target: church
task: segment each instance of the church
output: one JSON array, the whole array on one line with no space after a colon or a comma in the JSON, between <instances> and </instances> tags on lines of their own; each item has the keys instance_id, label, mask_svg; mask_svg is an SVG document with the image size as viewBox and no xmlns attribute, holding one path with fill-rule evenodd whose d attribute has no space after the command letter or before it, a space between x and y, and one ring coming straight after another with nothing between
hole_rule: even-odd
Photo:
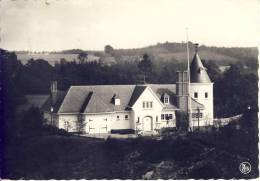
<instances>
[{"instance_id":1,"label":"church","mask_svg":"<svg viewBox=\"0 0 260 181\"><path fill-rule=\"evenodd\" d=\"M177 115L181 113L186 113L188 121L188 129L193 130L202 127L211 127L213 124L213 83L208 76L206 68L203 66L196 47L195 53L188 71L180 71L176 72L177 76L177 80L176 84L153 84L131 85L99 85L77 86L71 86L67 92L58 91L56 81L51 87L51 96L46 102L43 107L44 118L46 119L48 124L54 125L69 132L82 132L86 134L115 133L121 133L125 131L130 131L137 134L158 134L162 128L178 128L180 121Z\"/></svg>"}]
</instances>

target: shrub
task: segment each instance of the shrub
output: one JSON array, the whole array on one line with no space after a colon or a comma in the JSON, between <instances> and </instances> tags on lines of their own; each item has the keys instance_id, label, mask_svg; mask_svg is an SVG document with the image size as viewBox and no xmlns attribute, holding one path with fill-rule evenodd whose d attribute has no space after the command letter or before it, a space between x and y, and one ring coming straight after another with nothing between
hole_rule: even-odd
<instances>
[{"instance_id":1,"label":"shrub","mask_svg":"<svg viewBox=\"0 0 260 181\"><path fill-rule=\"evenodd\" d=\"M184 130L188 130L189 123L188 122L188 114L186 112L182 111L176 111L176 127L179 129Z\"/></svg>"}]
</instances>

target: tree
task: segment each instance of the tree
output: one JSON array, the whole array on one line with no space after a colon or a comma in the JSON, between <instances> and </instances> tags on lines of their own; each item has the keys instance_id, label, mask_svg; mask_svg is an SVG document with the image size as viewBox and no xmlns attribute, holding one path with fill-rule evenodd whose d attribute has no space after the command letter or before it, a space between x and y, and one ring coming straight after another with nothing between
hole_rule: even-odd
<instances>
[{"instance_id":1,"label":"tree","mask_svg":"<svg viewBox=\"0 0 260 181\"><path fill-rule=\"evenodd\" d=\"M167 66L164 66L161 73L160 79L160 83L164 84L165 83L172 83L172 79L170 78L172 78L169 70Z\"/></svg>"},{"instance_id":2,"label":"tree","mask_svg":"<svg viewBox=\"0 0 260 181\"><path fill-rule=\"evenodd\" d=\"M39 135L41 133L43 126L43 119L42 114L41 114L39 109L34 107L32 107L27 111L25 112L22 118L21 123L21 131L22 135L35 136Z\"/></svg>"},{"instance_id":3,"label":"tree","mask_svg":"<svg viewBox=\"0 0 260 181\"><path fill-rule=\"evenodd\" d=\"M0 110L1 120L4 120L3 121L0 127L0 135L5 133L6 134L2 137L6 139L15 140L12 138L18 135L17 129L18 131L18 126L19 122L16 118L15 114L17 106L22 104L25 102L25 98L21 89L19 81L19 74L23 65L17 60L17 58L16 54L2 49L0 49L0 79L2 80L0 83L2 90L0 90L0 99L3 104L0 103Z\"/></svg>"},{"instance_id":4,"label":"tree","mask_svg":"<svg viewBox=\"0 0 260 181\"><path fill-rule=\"evenodd\" d=\"M214 91L214 111L216 116L220 117L224 117L233 116L237 114L241 114L250 105L252 109L256 109L258 104L257 101L258 90L257 85L258 79L256 75L252 74L247 74L243 73L243 65L239 64L232 64L229 70L225 72L222 78L215 82Z\"/></svg>"},{"instance_id":5,"label":"tree","mask_svg":"<svg viewBox=\"0 0 260 181\"><path fill-rule=\"evenodd\" d=\"M84 118L82 115L79 115L78 118L78 120L76 124L76 127L78 135L85 133L85 124L86 126Z\"/></svg>"},{"instance_id":6,"label":"tree","mask_svg":"<svg viewBox=\"0 0 260 181\"><path fill-rule=\"evenodd\" d=\"M26 65L22 67L20 72L19 77L18 83L23 91L27 94L31 94L40 93L44 94L49 92L50 81L54 78L55 73L54 71L54 67L50 65L46 60L40 59L35 60L31 59Z\"/></svg>"},{"instance_id":7,"label":"tree","mask_svg":"<svg viewBox=\"0 0 260 181\"><path fill-rule=\"evenodd\" d=\"M146 83L146 79L148 74L152 72L152 68L153 66L151 61L148 55L149 54L144 54L143 57L143 59L139 62L138 67L142 72L143 73L144 83Z\"/></svg>"},{"instance_id":8,"label":"tree","mask_svg":"<svg viewBox=\"0 0 260 181\"><path fill-rule=\"evenodd\" d=\"M215 61L206 61L202 60L203 65L207 68L207 72L212 82L213 82L217 81L220 77L221 76L221 72L218 65L217 65Z\"/></svg>"},{"instance_id":9,"label":"tree","mask_svg":"<svg viewBox=\"0 0 260 181\"><path fill-rule=\"evenodd\" d=\"M182 111L176 111L176 127L181 130L186 130L184 131L188 130L189 125L188 118L188 114L186 112Z\"/></svg>"},{"instance_id":10,"label":"tree","mask_svg":"<svg viewBox=\"0 0 260 181\"><path fill-rule=\"evenodd\" d=\"M114 50L112 46L110 45L106 45L104 49L104 52L108 54L112 54Z\"/></svg>"},{"instance_id":11,"label":"tree","mask_svg":"<svg viewBox=\"0 0 260 181\"><path fill-rule=\"evenodd\" d=\"M77 58L79 59L80 64L84 64L87 60L88 58L88 54L84 52L80 52L82 53L79 53Z\"/></svg>"}]
</instances>

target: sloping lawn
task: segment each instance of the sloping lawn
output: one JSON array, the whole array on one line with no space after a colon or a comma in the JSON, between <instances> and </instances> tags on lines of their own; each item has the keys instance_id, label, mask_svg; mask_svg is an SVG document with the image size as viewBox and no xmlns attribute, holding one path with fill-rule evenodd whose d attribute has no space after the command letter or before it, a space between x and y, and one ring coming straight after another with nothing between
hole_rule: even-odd
<instances>
[{"instance_id":1,"label":"sloping lawn","mask_svg":"<svg viewBox=\"0 0 260 181\"><path fill-rule=\"evenodd\" d=\"M258 157L257 140L250 141L250 136L235 130L234 132L228 132L228 135L216 133L199 133L187 134L183 136L168 136L160 140L144 137L133 139L111 139L105 140L74 136L44 136L37 138L31 138L27 140L7 145L5 171L5 177L12 179L117 179L140 179L144 178L157 179L164 179L213 178L256 178L258 175L258 162L256 161ZM249 161L252 165L252 170L250 174L244 175L239 172L238 167L242 161Z\"/></svg>"}]
</instances>

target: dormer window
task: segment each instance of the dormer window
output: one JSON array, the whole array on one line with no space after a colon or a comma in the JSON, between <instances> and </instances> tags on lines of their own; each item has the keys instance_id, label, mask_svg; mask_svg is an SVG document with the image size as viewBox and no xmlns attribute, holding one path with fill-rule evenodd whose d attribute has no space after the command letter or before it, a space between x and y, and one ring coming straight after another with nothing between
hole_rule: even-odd
<instances>
[{"instance_id":1,"label":"dormer window","mask_svg":"<svg viewBox=\"0 0 260 181\"><path fill-rule=\"evenodd\" d=\"M120 99L118 95L114 94L113 98L112 99L113 102L115 106L117 106L121 104L121 103Z\"/></svg>"},{"instance_id":2,"label":"dormer window","mask_svg":"<svg viewBox=\"0 0 260 181\"><path fill-rule=\"evenodd\" d=\"M169 104L169 95L168 94L164 94L162 98L163 98L163 103L165 104Z\"/></svg>"},{"instance_id":3,"label":"dormer window","mask_svg":"<svg viewBox=\"0 0 260 181\"><path fill-rule=\"evenodd\" d=\"M115 100L115 105L120 105L120 100L121 99L117 98Z\"/></svg>"},{"instance_id":4,"label":"dormer window","mask_svg":"<svg viewBox=\"0 0 260 181\"><path fill-rule=\"evenodd\" d=\"M164 102L165 104L169 104L169 97L168 96L164 98Z\"/></svg>"}]
</instances>

